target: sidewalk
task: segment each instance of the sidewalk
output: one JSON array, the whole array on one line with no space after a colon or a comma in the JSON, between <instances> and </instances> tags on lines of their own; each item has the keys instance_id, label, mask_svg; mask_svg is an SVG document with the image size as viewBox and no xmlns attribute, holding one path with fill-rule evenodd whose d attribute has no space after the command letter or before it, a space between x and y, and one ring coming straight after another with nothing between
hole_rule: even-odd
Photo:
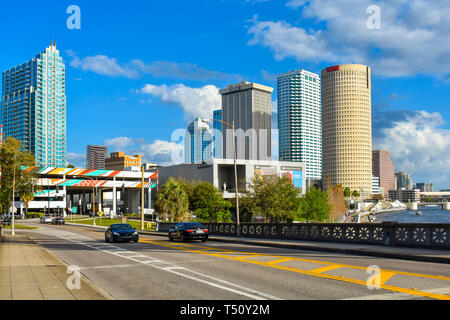
<instances>
[{"instance_id":1,"label":"sidewalk","mask_svg":"<svg viewBox=\"0 0 450 320\"><path fill-rule=\"evenodd\" d=\"M283 240L271 239L266 239L239 237L211 235L207 238L211 241L252 245L274 247L291 249L338 253L366 256L371 256L417 261L450 264L450 252L447 250L442 250L422 248L397 247L391 246L385 246L366 244L358 244L334 242L308 241ZM167 238L168 232L146 231L139 231L138 229L139 234L159 236ZM89 228L106 229L106 227L72 223L66 223L70 225L84 226Z\"/></svg>"},{"instance_id":2,"label":"sidewalk","mask_svg":"<svg viewBox=\"0 0 450 320\"><path fill-rule=\"evenodd\" d=\"M24 235L17 234L13 237L6 230L0 240L0 300L101 300L108 299L102 294L82 276L80 289L69 290L66 286L66 281L72 275L67 273L67 266L53 255Z\"/></svg>"}]
</instances>

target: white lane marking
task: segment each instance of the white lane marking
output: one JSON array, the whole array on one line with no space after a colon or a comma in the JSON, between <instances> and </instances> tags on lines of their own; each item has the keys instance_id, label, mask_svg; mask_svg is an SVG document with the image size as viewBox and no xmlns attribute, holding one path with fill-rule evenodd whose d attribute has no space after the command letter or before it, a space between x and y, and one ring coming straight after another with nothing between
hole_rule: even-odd
<instances>
[{"instance_id":1,"label":"white lane marking","mask_svg":"<svg viewBox=\"0 0 450 320\"><path fill-rule=\"evenodd\" d=\"M180 270L184 270L186 269L182 267L172 266L171 267L167 267L163 268L162 269L166 271L179 269Z\"/></svg>"},{"instance_id":2,"label":"white lane marking","mask_svg":"<svg viewBox=\"0 0 450 320\"><path fill-rule=\"evenodd\" d=\"M349 298L341 299L344 300L407 300L412 298L412 296L408 294L404 293L391 293L389 294L372 295L366 296ZM450 294L450 287L445 287L445 288L423 289L421 289L421 291L434 294ZM416 297L419 298L421 297Z\"/></svg>"},{"instance_id":3,"label":"white lane marking","mask_svg":"<svg viewBox=\"0 0 450 320\"><path fill-rule=\"evenodd\" d=\"M179 275L179 276L227 291L256 300L264 300L268 299L277 300L281 300L281 298L271 295L249 288L235 284L231 282L188 269L161 260L151 261L156 263L145 262L126 255L122 255L114 249L106 250L87 244L87 241L81 243L80 239L89 239L91 243L95 240L80 235L79 239L78 240L75 240L77 234L71 232L59 230L49 230L45 231L41 229L39 230L30 230L39 233L43 233L43 232L61 239L66 240L89 247L107 253L111 254L152 267L168 272ZM174 270L183 270L207 279L206 281ZM157 266L156 262L159 262L167 266ZM124 249L120 251L133 252L128 250ZM214 281L224 284L224 285L211 282ZM150 257L137 254L140 256L150 258ZM233 289L227 286L233 287L238 289ZM72 235L72 237L68 237L68 235ZM119 249L121 248L113 246Z\"/></svg>"},{"instance_id":4,"label":"white lane marking","mask_svg":"<svg viewBox=\"0 0 450 320\"><path fill-rule=\"evenodd\" d=\"M112 265L98 266L82 267L79 269L84 270L101 269L106 269L119 268L136 267L140 265L138 264L124 264L120 265Z\"/></svg>"}]
</instances>

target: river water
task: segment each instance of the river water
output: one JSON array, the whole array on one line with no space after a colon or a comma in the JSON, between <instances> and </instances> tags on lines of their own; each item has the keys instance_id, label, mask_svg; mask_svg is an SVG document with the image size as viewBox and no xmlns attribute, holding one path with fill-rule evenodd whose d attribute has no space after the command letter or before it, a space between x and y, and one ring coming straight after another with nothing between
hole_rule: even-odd
<instances>
[{"instance_id":1,"label":"river water","mask_svg":"<svg viewBox=\"0 0 450 320\"><path fill-rule=\"evenodd\" d=\"M440 207L420 207L419 209L422 213L422 215L416 215L416 211L408 210L403 211L399 212L386 213L382 213L375 216L376 219L375 222L390 221L396 221L400 223L450 223L450 211L444 210Z\"/></svg>"}]
</instances>

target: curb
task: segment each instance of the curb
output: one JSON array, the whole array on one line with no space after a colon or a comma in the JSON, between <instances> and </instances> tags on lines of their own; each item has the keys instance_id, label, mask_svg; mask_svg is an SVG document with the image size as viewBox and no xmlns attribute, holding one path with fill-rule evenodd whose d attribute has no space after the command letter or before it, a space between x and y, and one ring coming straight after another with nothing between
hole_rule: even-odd
<instances>
[{"instance_id":1,"label":"curb","mask_svg":"<svg viewBox=\"0 0 450 320\"><path fill-rule=\"evenodd\" d=\"M450 264L450 257L438 257L414 255L405 253L395 253L372 251L369 249L347 249L324 247L313 246L302 244L285 243L265 242L250 240L215 238L214 236L210 236L207 240L218 242L242 244L259 246L301 250L324 252L339 253L353 255L368 256L390 258L414 261ZM164 232L146 231L139 231L139 234L167 237L168 233ZM81 224L70 223L71 225L84 226L89 228L106 229L106 227Z\"/></svg>"}]
</instances>

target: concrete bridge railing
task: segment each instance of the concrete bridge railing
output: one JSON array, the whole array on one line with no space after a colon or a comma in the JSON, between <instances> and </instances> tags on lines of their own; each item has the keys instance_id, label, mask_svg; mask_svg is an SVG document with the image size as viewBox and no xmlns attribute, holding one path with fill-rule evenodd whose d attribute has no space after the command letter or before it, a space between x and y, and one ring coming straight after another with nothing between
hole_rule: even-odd
<instances>
[{"instance_id":1,"label":"concrete bridge railing","mask_svg":"<svg viewBox=\"0 0 450 320\"><path fill-rule=\"evenodd\" d=\"M240 237L246 237L268 239L338 242L381 245L390 246L399 246L425 248L450 249L450 224L420 224L389 222L381 223L293 223L289 224L285 223L276 224L272 223L240 223ZM210 235L231 236L237 236L237 224L233 223L202 223L209 231ZM174 227L177 223L158 223L158 231L163 232L168 232L170 228Z\"/></svg>"}]
</instances>

